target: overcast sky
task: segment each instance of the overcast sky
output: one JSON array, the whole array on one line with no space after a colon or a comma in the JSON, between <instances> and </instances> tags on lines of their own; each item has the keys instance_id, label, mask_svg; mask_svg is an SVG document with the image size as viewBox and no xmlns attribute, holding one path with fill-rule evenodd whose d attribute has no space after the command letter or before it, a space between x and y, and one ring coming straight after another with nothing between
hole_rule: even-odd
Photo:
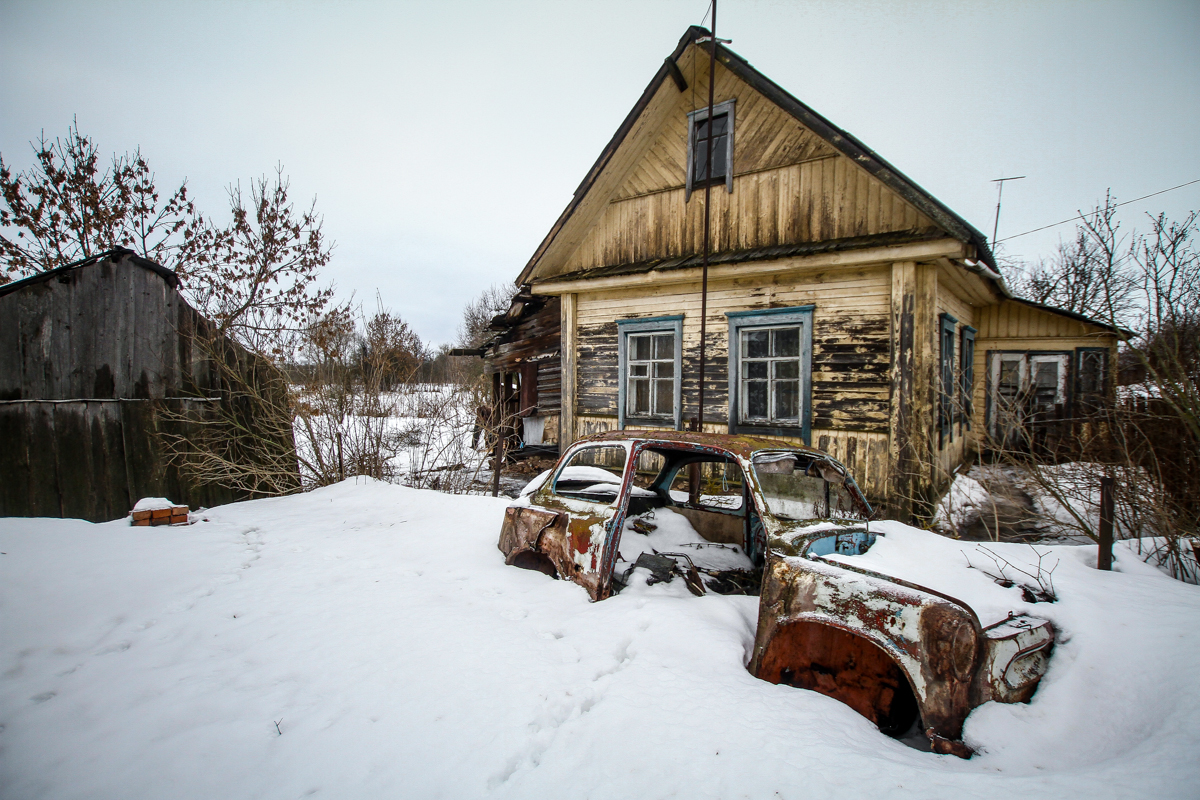
<instances>
[{"instance_id":1,"label":"overcast sky","mask_svg":"<svg viewBox=\"0 0 1200 800\"><path fill-rule=\"evenodd\" d=\"M336 247L328 278L373 308L376 294L433 344L453 340L462 305L486 285L515 279L609 138L689 24L702 22L707 1L365 3L203 2L22 3L0 0L0 150L6 163L22 169L32 162L31 138L64 135L73 117L106 153L143 148L163 188L186 178L201 208L217 218L226 212L225 186L285 166L297 199L315 199ZM1099 201L1107 188L1126 201L1200 177L1200 2L897 2L720 0L718 33L765 75L871 147L990 237L996 205L995 177L1027 175L1005 189L999 239L1067 218ZM1200 206L1200 183L1123 208L1126 226L1142 225L1145 212L1177 215ZM1049 254L1070 225L1007 241L1010 254L1031 260Z\"/></svg>"}]
</instances>

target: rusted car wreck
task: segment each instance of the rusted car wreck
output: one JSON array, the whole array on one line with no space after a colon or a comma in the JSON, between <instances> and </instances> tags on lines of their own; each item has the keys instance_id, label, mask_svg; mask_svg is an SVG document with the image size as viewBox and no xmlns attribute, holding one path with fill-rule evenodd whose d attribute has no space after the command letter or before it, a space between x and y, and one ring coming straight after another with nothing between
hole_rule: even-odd
<instances>
[{"instance_id":1,"label":"rusted car wreck","mask_svg":"<svg viewBox=\"0 0 1200 800\"><path fill-rule=\"evenodd\" d=\"M747 593L761 596L757 633L749 670L760 679L821 692L846 703L890 735L902 734L919 718L934 751L968 757L972 750L961 741L964 720L982 702L1027 702L1047 667L1054 632L1049 622L1024 615L982 621L968 604L928 587L859 567L853 561L872 547L878 534L870 531L871 508L844 466L820 451L769 438L626 429L583 438L566 451L552 471L508 508L498 544L508 563L579 583L595 601L622 590L639 566L650 571L649 583L681 576L693 592Z\"/></svg>"}]
</instances>

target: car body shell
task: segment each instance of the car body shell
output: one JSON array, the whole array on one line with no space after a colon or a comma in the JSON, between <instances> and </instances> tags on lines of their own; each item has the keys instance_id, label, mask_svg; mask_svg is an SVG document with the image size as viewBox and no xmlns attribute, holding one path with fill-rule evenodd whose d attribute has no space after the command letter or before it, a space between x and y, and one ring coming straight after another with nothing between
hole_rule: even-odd
<instances>
[{"instance_id":1,"label":"car body shell","mask_svg":"<svg viewBox=\"0 0 1200 800\"><path fill-rule=\"evenodd\" d=\"M765 437L628 429L584 437L569 448L542 484L507 509L498 546L509 564L534 569L580 584L594 601L604 600L621 586L613 570L631 498L635 466L644 449L683 460L701 458L737 463L744 478L744 549L761 569L759 618L749 671L765 680L816 690L840 699L890 733L900 733L918 714L934 751L969 757L971 751L961 740L964 720L973 708L987 701L1027 702L1046 669L1055 631L1048 621L1016 615L985 626L968 604L935 590L856 566L851 558L830 559L830 554L864 552L874 540L869 528L871 509L845 468L820 451ZM772 514L753 464L755 453L782 451L831 465L859 510L859 520L789 520ZM554 493L555 481L572 456L586 447L619 446L627 455L616 500L601 504Z\"/></svg>"}]
</instances>

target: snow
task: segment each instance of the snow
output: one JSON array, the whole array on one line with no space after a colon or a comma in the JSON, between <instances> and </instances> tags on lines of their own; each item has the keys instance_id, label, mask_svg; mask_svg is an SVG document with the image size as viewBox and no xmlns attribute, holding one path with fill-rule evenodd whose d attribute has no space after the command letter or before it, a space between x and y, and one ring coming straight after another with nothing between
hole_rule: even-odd
<instances>
[{"instance_id":1,"label":"snow","mask_svg":"<svg viewBox=\"0 0 1200 800\"><path fill-rule=\"evenodd\" d=\"M147 497L137 501L132 510L136 511L157 510L173 508L176 504L172 503L169 499L160 497Z\"/></svg>"},{"instance_id":2,"label":"snow","mask_svg":"<svg viewBox=\"0 0 1200 800\"><path fill-rule=\"evenodd\" d=\"M978 481L964 473L956 475L948 492L939 501L934 511L933 528L951 534L965 529L978 514L980 509L987 508L990 502L990 492Z\"/></svg>"},{"instance_id":3,"label":"snow","mask_svg":"<svg viewBox=\"0 0 1200 800\"><path fill-rule=\"evenodd\" d=\"M909 553L911 564L969 584L1000 607L1053 619L1061 634L1046 677L1030 705L987 704L968 718L966 736L985 751L969 761L917 751L882 735L849 708L822 695L758 681L745 670L756 626L756 597L691 595L681 581L649 586L636 578L621 594L595 605L572 583L505 566L496 544L506 500L426 492L359 478L299 496L210 508L193 526L163 529L45 519L0 519L0 796L7 798L290 798L301 797L526 798L1083 797L1193 797L1200 778L1200 692L1195 692L1194 667L1200 660L1200 588L1171 580L1119 548L1116 572L1095 571L1095 546L1055 546L1057 603L1023 605L1017 592L990 585L948 548L968 546L892 523L877 524L889 563Z\"/></svg>"},{"instance_id":4,"label":"snow","mask_svg":"<svg viewBox=\"0 0 1200 800\"><path fill-rule=\"evenodd\" d=\"M712 544L699 535L686 517L665 507L626 519L619 547L620 559L627 563L618 563L616 570L622 572L637 560L639 554L673 552L687 554L697 568L722 571L737 569L751 570L752 563L740 546L728 544ZM638 531L634 526L639 520L643 525L648 524L654 528L647 534Z\"/></svg>"}]
</instances>

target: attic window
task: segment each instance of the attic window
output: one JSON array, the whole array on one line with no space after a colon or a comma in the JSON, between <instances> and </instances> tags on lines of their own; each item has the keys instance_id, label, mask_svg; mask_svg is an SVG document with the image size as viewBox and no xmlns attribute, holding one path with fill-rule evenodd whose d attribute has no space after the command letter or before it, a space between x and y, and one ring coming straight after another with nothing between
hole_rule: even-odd
<instances>
[{"instance_id":1,"label":"attic window","mask_svg":"<svg viewBox=\"0 0 1200 800\"><path fill-rule=\"evenodd\" d=\"M728 192L732 192L732 172L734 119L734 99L714 105L713 110L711 132L713 150L711 180L707 172L708 160L709 117L707 107L688 113L688 168L685 194L688 200L694 189L702 188L707 184L717 185L724 183Z\"/></svg>"}]
</instances>

